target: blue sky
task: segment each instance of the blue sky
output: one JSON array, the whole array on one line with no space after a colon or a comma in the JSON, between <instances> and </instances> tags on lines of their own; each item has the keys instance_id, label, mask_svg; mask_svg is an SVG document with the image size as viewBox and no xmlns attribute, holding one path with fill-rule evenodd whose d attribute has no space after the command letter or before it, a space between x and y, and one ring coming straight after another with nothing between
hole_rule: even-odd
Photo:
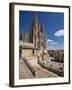
<instances>
[{"instance_id":1,"label":"blue sky","mask_svg":"<svg viewBox=\"0 0 72 90\"><path fill-rule=\"evenodd\" d=\"M30 28L30 26L35 14L37 14L38 19L38 23L41 24L43 23L45 25L46 35L46 44L48 49L63 49L64 47L64 13L52 12L40 12L26 11L19 11L19 28L20 32L28 32Z\"/></svg>"}]
</instances>

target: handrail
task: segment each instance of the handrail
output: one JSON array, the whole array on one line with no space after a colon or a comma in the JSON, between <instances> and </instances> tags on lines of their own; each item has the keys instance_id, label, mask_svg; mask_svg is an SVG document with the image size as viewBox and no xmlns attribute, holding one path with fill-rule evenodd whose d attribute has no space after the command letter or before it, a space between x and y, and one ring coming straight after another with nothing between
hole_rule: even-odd
<instances>
[{"instance_id":1,"label":"handrail","mask_svg":"<svg viewBox=\"0 0 72 90\"><path fill-rule=\"evenodd\" d=\"M33 74L35 77L36 75L36 71L33 67L29 62L27 58L23 57L23 59L29 68Z\"/></svg>"}]
</instances>

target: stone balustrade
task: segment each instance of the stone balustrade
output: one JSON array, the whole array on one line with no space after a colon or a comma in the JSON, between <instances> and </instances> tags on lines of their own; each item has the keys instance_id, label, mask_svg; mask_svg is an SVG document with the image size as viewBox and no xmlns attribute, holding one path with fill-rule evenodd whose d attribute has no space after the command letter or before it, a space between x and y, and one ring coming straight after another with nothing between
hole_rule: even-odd
<instances>
[{"instance_id":1,"label":"stone balustrade","mask_svg":"<svg viewBox=\"0 0 72 90\"><path fill-rule=\"evenodd\" d=\"M29 68L33 74L35 77L36 75L36 71L33 67L25 57L23 57L23 59L26 63Z\"/></svg>"},{"instance_id":2,"label":"stone balustrade","mask_svg":"<svg viewBox=\"0 0 72 90\"><path fill-rule=\"evenodd\" d=\"M50 65L46 64L40 60L38 60L38 64L45 69L52 72L57 74L58 75L62 77L64 76L64 74L63 70L59 70L53 67L52 66L51 62ZM61 69L62 69L62 68L61 67Z\"/></svg>"}]
</instances>

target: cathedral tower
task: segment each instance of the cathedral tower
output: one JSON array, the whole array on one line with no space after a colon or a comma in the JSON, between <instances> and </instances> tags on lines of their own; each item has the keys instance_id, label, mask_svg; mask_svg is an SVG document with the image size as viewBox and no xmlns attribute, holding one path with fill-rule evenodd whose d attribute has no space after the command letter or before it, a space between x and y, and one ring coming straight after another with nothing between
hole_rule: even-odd
<instances>
[{"instance_id":1,"label":"cathedral tower","mask_svg":"<svg viewBox=\"0 0 72 90\"><path fill-rule=\"evenodd\" d=\"M34 45L35 48L39 48L39 28L37 15L35 13L34 19L31 26L30 31L30 40Z\"/></svg>"},{"instance_id":2,"label":"cathedral tower","mask_svg":"<svg viewBox=\"0 0 72 90\"><path fill-rule=\"evenodd\" d=\"M44 49L46 48L46 33L44 24L41 24L40 31L40 47Z\"/></svg>"},{"instance_id":3,"label":"cathedral tower","mask_svg":"<svg viewBox=\"0 0 72 90\"><path fill-rule=\"evenodd\" d=\"M38 22L38 19L36 13L34 17L34 18L31 24L30 33L30 38L29 38L31 43L35 44L34 45L34 48L39 48L46 49L46 33L44 24L41 24L41 26Z\"/></svg>"}]
</instances>

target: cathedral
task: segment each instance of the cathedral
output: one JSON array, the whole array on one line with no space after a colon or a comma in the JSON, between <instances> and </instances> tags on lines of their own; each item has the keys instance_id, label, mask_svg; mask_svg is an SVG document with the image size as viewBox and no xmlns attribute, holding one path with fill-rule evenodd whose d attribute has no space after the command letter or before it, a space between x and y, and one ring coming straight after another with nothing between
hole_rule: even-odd
<instances>
[{"instance_id":1,"label":"cathedral","mask_svg":"<svg viewBox=\"0 0 72 90\"><path fill-rule=\"evenodd\" d=\"M20 51L19 56L20 58L27 57L25 58L29 57L27 58L31 57L35 57L34 56L36 57L39 56L41 59L42 60L46 61L48 58L48 49L46 47L46 32L44 24L40 24L38 21L38 18L36 14L35 14L33 19L31 23L30 22L30 27L29 31L25 32L20 32L20 33L19 37L20 35L19 40L19 51L20 49L19 53ZM34 60L35 63L37 60Z\"/></svg>"},{"instance_id":2,"label":"cathedral","mask_svg":"<svg viewBox=\"0 0 72 90\"><path fill-rule=\"evenodd\" d=\"M51 51L51 50L49 51L46 46L46 32L44 24L40 24L38 21L38 18L36 14L35 15L31 23L30 22L30 27L29 31L25 32L26 31L18 33L20 34L19 37L19 79L36 78L41 78L54 77L58 77L58 75L60 76L64 76L64 67L63 63L62 64L60 63L57 64L56 62L59 62L57 61L62 62L64 61L63 60L60 56L60 61L59 60L59 56L57 55L63 55L58 53L60 52L58 51ZM50 55L53 56L53 57L50 57ZM55 59L54 58L54 56L56 56ZM62 50L61 52L63 52Z\"/></svg>"},{"instance_id":3,"label":"cathedral","mask_svg":"<svg viewBox=\"0 0 72 90\"><path fill-rule=\"evenodd\" d=\"M37 15L35 13L35 15L32 22L30 26L29 32L20 32L20 40L24 42L24 43L28 43L30 44L28 45L33 44L33 48L45 49L46 47L46 33L44 24L39 25L41 24L39 24Z\"/></svg>"}]
</instances>

